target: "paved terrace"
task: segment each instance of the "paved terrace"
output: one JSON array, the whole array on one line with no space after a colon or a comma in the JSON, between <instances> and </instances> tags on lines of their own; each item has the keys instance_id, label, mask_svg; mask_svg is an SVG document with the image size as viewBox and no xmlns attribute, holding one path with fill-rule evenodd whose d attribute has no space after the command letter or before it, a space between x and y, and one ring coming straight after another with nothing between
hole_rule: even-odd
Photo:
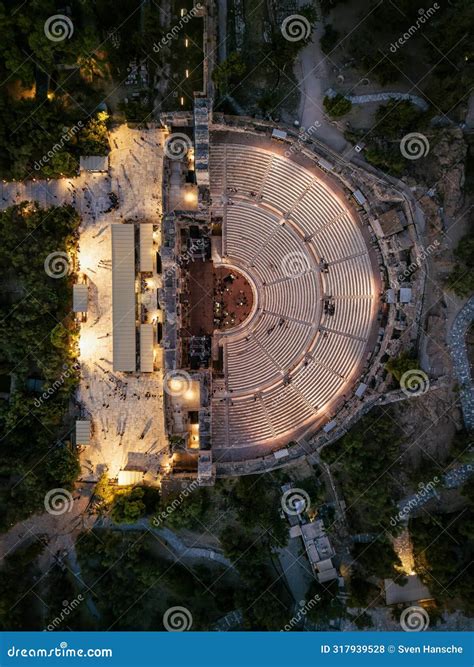
<instances>
[{"instance_id":1,"label":"paved terrace","mask_svg":"<svg viewBox=\"0 0 474 667\"><path fill-rule=\"evenodd\" d=\"M162 376L160 372L144 374L125 374L112 371L112 325L111 224L118 224L126 220L160 224L162 209L163 132L159 130L132 130L124 125L112 131L110 138L111 148L109 173L83 173L76 178L69 178L7 183L1 184L1 209L24 200L34 200L44 207L72 204L81 215L79 262L81 271L90 279L88 321L81 325L80 356L82 378L77 397L83 415L90 415L93 423L92 443L82 455L83 479L94 480L106 469L110 477L115 477L119 470L130 464L157 471L162 463L167 463L167 456L159 451L166 447L162 401ZM118 197L119 206L109 212L111 191Z\"/></svg>"}]
</instances>

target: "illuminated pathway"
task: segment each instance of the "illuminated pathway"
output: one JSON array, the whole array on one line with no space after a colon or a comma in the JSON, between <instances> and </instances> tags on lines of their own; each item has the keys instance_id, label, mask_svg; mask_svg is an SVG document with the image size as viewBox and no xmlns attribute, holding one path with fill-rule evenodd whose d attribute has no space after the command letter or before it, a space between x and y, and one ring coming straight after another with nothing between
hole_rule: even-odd
<instances>
[{"instance_id":1,"label":"illuminated pathway","mask_svg":"<svg viewBox=\"0 0 474 667\"><path fill-rule=\"evenodd\" d=\"M109 477L115 478L120 470L129 465L150 471L151 481L158 473L162 462L160 451L166 447L164 428L161 373L127 374L112 371L112 283L111 224L120 224L123 220L159 224L161 219L161 197L163 132L159 130L130 130L124 125L110 135L112 150L110 157L111 189L119 197L120 207L112 212L99 216L96 222L86 221L81 229L79 261L81 269L90 279L88 321L81 325L80 355L82 379L78 395L85 414L92 416L93 426L92 442L83 458L83 479L95 479L106 470Z\"/></svg>"}]
</instances>

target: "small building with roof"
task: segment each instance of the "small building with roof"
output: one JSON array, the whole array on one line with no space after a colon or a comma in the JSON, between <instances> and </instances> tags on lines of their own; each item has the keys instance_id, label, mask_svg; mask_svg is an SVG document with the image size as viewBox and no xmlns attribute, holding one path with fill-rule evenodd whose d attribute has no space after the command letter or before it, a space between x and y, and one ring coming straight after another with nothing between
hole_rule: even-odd
<instances>
[{"instance_id":1,"label":"small building with roof","mask_svg":"<svg viewBox=\"0 0 474 667\"><path fill-rule=\"evenodd\" d=\"M104 156L80 156L80 171L93 172L107 172L109 167L109 159L108 154Z\"/></svg>"},{"instance_id":2,"label":"small building with roof","mask_svg":"<svg viewBox=\"0 0 474 667\"><path fill-rule=\"evenodd\" d=\"M80 446L85 445L89 445L91 438L91 421L89 420L77 419L75 426L75 435L76 445Z\"/></svg>"}]
</instances>

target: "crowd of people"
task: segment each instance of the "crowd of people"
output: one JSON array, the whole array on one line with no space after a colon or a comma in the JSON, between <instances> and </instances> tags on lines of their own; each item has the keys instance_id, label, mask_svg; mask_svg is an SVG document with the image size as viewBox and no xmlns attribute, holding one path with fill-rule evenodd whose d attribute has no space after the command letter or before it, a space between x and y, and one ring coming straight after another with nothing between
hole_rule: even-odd
<instances>
[{"instance_id":1,"label":"crowd of people","mask_svg":"<svg viewBox=\"0 0 474 667\"><path fill-rule=\"evenodd\" d=\"M222 278L216 276L214 291L214 325L219 328L230 328L238 325L246 319L250 310L252 303L251 298L249 298L249 289L242 289L241 282L246 280L240 277L240 281L236 274L231 271Z\"/></svg>"}]
</instances>

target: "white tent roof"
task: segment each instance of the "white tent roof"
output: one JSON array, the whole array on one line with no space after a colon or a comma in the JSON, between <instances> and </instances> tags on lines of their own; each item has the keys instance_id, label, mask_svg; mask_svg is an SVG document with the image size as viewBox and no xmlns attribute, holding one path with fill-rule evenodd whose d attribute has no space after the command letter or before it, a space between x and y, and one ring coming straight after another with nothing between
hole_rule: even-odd
<instances>
[{"instance_id":1,"label":"white tent roof","mask_svg":"<svg viewBox=\"0 0 474 667\"><path fill-rule=\"evenodd\" d=\"M88 308L88 288L86 284L74 284L73 287L73 312L87 312Z\"/></svg>"},{"instance_id":2,"label":"white tent roof","mask_svg":"<svg viewBox=\"0 0 474 667\"><path fill-rule=\"evenodd\" d=\"M113 371L136 371L136 308L135 285L135 257L134 226L130 224L112 224L112 297L113 319Z\"/></svg>"},{"instance_id":3,"label":"white tent roof","mask_svg":"<svg viewBox=\"0 0 474 667\"><path fill-rule=\"evenodd\" d=\"M141 324L140 329L140 370L143 372L153 372L154 361L153 356L153 324Z\"/></svg>"},{"instance_id":4,"label":"white tent roof","mask_svg":"<svg viewBox=\"0 0 474 667\"><path fill-rule=\"evenodd\" d=\"M91 424L90 420L76 420L76 445L86 445L90 444L91 428Z\"/></svg>"},{"instance_id":5,"label":"white tent roof","mask_svg":"<svg viewBox=\"0 0 474 667\"><path fill-rule=\"evenodd\" d=\"M410 288L401 288L400 291L400 302L403 303L410 303L410 302L412 298L412 289Z\"/></svg>"},{"instance_id":6,"label":"white tent roof","mask_svg":"<svg viewBox=\"0 0 474 667\"><path fill-rule=\"evenodd\" d=\"M277 129L273 129L272 133L272 137L274 138L281 139L286 139L287 135L287 133L288 132Z\"/></svg>"},{"instance_id":7,"label":"white tent roof","mask_svg":"<svg viewBox=\"0 0 474 667\"><path fill-rule=\"evenodd\" d=\"M140 483L143 479L143 472L138 471L134 471L120 470L118 474L118 485L125 486Z\"/></svg>"},{"instance_id":8,"label":"white tent roof","mask_svg":"<svg viewBox=\"0 0 474 667\"><path fill-rule=\"evenodd\" d=\"M153 271L153 225L151 224L145 223L140 225L140 271L145 272L149 272Z\"/></svg>"},{"instance_id":9,"label":"white tent roof","mask_svg":"<svg viewBox=\"0 0 474 667\"><path fill-rule=\"evenodd\" d=\"M80 156L80 171L99 172L107 172L109 164L109 160L108 156Z\"/></svg>"}]
</instances>

